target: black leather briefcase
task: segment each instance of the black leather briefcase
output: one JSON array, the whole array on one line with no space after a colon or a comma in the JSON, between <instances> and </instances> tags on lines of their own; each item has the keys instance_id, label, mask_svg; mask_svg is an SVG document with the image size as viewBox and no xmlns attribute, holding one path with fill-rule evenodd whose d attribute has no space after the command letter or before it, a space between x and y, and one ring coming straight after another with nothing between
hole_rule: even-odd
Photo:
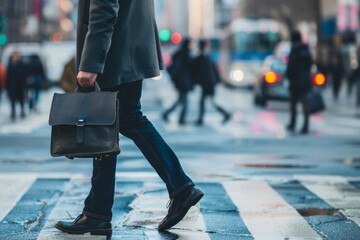
<instances>
[{"instance_id":1,"label":"black leather briefcase","mask_svg":"<svg viewBox=\"0 0 360 240\"><path fill-rule=\"evenodd\" d=\"M51 155L55 157L58 156L65 156L69 158L82 157L88 157L100 159L105 156L116 155L120 153L119 142L119 103L117 97L118 92L102 92L96 83L95 91L89 92L78 92L61 94L57 93L54 94L50 112L49 123L52 128L51 135Z\"/></svg>"}]
</instances>

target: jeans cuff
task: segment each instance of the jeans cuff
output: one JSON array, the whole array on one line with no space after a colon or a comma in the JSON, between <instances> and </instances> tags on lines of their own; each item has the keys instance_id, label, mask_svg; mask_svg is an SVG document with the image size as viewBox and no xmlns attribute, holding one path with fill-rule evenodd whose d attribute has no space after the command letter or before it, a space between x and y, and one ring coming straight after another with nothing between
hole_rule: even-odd
<instances>
[{"instance_id":1,"label":"jeans cuff","mask_svg":"<svg viewBox=\"0 0 360 240\"><path fill-rule=\"evenodd\" d=\"M171 194L170 197L172 199L176 197L181 194L181 192L185 189L190 186L194 186L196 185L192 182L189 182L187 183Z\"/></svg>"},{"instance_id":2,"label":"jeans cuff","mask_svg":"<svg viewBox=\"0 0 360 240\"><path fill-rule=\"evenodd\" d=\"M106 216L101 215L92 213L85 211L82 212L82 213L87 216L101 220L107 221L111 221L112 219L112 217Z\"/></svg>"}]
</instances>

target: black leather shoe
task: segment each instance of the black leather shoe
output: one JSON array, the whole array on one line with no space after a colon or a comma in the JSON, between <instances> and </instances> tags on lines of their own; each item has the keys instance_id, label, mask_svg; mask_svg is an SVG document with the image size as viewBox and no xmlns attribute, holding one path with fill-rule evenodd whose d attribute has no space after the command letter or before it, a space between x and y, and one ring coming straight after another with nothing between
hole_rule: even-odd
<instances>
[{"instance_id":1,"label":"black leather shoe","mask_svg":"<svg viewBox=\"0 0 360 240\"><path fill-rule=\"evenodd\" d=\"M89 233L92 235L106 235L107 237L111 237L112 233L112 227L110 222L102 220L89 217L83 214L81 214L72 222L68 222L60 221L55 224L55 227L61 231L66 233L73 234L80 234Z\"/></svg>"},{"instance_id":2,"label":"black leather shoe","mask_svg":"<svg viewBox=\"0 0 360 240\"><path fill-rule=\"evenodd\" d=\"M204 195L204 193L198 189L193 186L190 187L184 190L185 192L179 196L172 199L170 201L168 213L167 215L159 225L158 228L161 231L171 228L182 220L188 211L191 207L197 204Z\"/></svg>"}]
</instances>

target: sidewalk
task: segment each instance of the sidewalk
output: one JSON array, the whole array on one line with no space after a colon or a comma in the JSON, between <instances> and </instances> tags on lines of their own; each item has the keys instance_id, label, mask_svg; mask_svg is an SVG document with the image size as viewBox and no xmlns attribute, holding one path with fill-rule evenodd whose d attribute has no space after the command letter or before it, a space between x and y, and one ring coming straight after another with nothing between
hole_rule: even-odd
<instances>
[{"instance_id":1,"label":"sidewalk","mask_svg":"<svg viewBox=\"0 0 360 240\"><path fill-rule=\"evenodd\" d=\"M28 105L29 104L25 104L26 117L23 119L20 118L20 108L18 105L16 110L17 116L16 121L11 121L10 116L11 110L10 103L6 95L6 93L2 96L0 108L0 134L4 134L15 133L20 134L25 133L29 133L39 128L44 126L48 122L48 118L51 105L52 97L55 92L62 92L62 90L58 88L52 88L46 91L42 91L40 95L40 100L36 111L30 112Z\"/></svg>"},{"instance_id":2,"label":"sidewalk","mask_svg":"<svg viewBox=\"0 0 360 240\"><path fill-rule=\"evenodd\" d=\"M353 117L360 118L360 107L356 107L356 89L353 89L352 95L349 98L347 91L347 86L344 84L339 95L339 99L336 101L334 100L331 86L327 86L327 87L323 94L326 106L326 111L329 111L339 116Z\"/></svg>"}]
</instances>

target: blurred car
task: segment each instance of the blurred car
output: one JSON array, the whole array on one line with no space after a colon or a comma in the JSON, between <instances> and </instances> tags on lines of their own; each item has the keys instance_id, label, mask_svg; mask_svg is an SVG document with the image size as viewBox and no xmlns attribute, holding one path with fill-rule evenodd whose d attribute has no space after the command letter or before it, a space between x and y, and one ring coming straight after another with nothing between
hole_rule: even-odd
<instances>
[{"instance_id":1,"label":"blurred car","mask_svg":"<svg viewBox=\"0 0 360 240\"><path fill-rule=\"evenodd\" d=\"M286 58L279 59L277 56L272 55L265 59L262 69L262 74L256 82L254 86L254 103L259 106L266 107L267 102L271 100L284 101L289 101L290 97L289 88L289 82L285 75L286 70L287 66ZM324 88L326 84L326 78L324 74L318 71L316 65L313 65L312 70L312 82L315 89L320 90Z\"/></svg>"},{"instance_id":2,"label":"blurred car","mask_svg":"<svg viewBox=\"0 0 360 240\"><path fill-rule=\"evenodd\" d=\"M289 61L288 60L288 57L290 53L291 49L291 42L289 41L280 41L276 46L274 50L273 54L276 58L281 59L285 62Z\"/></svg>"}]
</instances>

